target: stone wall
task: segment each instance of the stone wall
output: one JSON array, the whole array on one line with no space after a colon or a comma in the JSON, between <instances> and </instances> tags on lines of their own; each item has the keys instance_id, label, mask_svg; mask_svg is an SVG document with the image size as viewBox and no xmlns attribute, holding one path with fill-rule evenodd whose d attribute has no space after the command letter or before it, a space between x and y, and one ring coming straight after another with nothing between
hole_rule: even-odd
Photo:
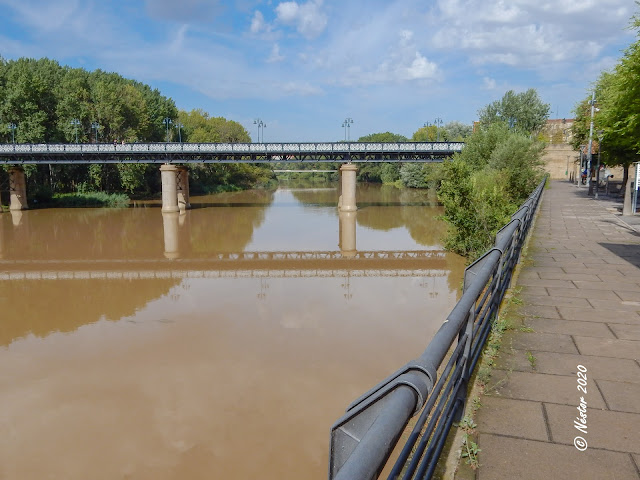
<instances>
[{"instance_id":1,"label":"stone wall","mask_svg":"<svg viewBox=\"0 0 640 480\"><path fill-rule=\"evenodd\" d=\"M579 152L573 150L570 144L559 143L557 144L549 144L547 145L543 154L543 160L545 165L545 169L550 175L550 179L568 179L571 172L575 171L575 165L579 158Z\"/></svg>"}]
</instances>

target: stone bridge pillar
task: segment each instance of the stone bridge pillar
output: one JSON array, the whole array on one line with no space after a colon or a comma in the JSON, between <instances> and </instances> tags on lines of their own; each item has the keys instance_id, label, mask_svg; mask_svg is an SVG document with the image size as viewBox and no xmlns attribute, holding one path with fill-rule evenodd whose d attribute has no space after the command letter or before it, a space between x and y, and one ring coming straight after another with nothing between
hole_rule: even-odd
<instances>
[{"instance_id":1,"label":"stone bridge pillar","mask_svg":"<svg viewBox=\"0 0 640 480\"><path fill-rule=\"evenodd\" d=\"M177 199L179 210L182 212L191 207L189 199L189 171L187 166L177 166Z\"/></svg>"},{"instance_id":2,"label":"stone bridge pillar","mask_svg":"<svg viewBox=\"0 0 640 480\"><path fill-rule=\"evenodd\" d=\"M356 248L356 220L357 212L341 211L339 213L339 247L342 255L346 257L351 257L355 255L357 251Z\"/></svg>"},{"instance_id":3,"label":"stone bridge pillar","mask_svg":"<svg viewBox=\"0 0 640 480\"><path fill-rule=\"evenodd\" d=\"M9 171L10 206L10 210L23 210L28 208L26 192L26 184L24 170L22 167L17 166L11 168Z\"/></svg>"},{"instance_id":4,"label":"stone bridge pillar","mask_svg":"<svg viewBox=\"0 0 640 480\"><path fill-rule=\"evenodd\" d=\"M169 164L165 164L160 167L162 187L162 212L179 212L177 192L177 166Z\"/></svg>"},{"instance_id":5,"label":"stone bridge pillar","mask_svg":"<svg viewBox=\"0 0 640 480\"><path fill-rule=\"evenodd\" d=\"M338 206L339 210L345 212L354 212L357 210L356 199L356 176L357 168L354 164L348 163L350 164L345 164L340 167L341 187L341 193Z\"/></svg>"}]
</instances>

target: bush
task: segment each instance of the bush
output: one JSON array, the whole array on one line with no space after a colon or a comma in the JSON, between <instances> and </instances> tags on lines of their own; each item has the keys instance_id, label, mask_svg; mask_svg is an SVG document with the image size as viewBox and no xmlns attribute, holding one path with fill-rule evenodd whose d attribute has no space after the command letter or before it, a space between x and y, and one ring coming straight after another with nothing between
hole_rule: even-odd
<instances>
[{"instance_id":1,"label":"bush","mask_svg":"<svg viewBox=\"0 0 640 480\"><path fill-rule=\"evenodd\" d=\"M404 186L411 188L427 188L428 186L423 164L415 163L404 163L400 169L400 178Z\"/></svg>"},{"instance_id":2,"label":"bush","mask_svg":"<svg viewBox=\"0 0 640 480\"><path fill-rule=\"evenodd\" d=\"M110 194L103 192L88 192L86 193L80 193L58 194L54 195L51 201L54 207L99 207L122 208L128 208L130 200L128 196L124 194Z\"/></svg>"},{"instance_id":3,"label":"bush","mask_svg":"<svg viewBox=\"0 0 640 480\"><path fill-rule=\"evenodd\" d=\"M544 145L524 135L509 130L503 124L495 124L474 133L468 140L462 152L443 164L440 171L432 175L436 180L441 178L438 196L446 211L442 217L449 225L449 232L445 242L446 247L467 257L471 262L493 245L496 232L509 221L511 216L539 183L543 174L541 156Z\"/></svg>"}]
</instances>

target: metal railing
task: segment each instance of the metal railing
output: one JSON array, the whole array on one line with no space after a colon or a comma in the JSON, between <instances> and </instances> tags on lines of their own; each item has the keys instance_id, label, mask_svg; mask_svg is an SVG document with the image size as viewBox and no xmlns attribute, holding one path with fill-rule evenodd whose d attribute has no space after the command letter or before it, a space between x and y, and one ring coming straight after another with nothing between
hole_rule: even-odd
<instances>
[{"instance_id":1,"label":"metal railing","mask_svg":"<svg viewBox=\"0 0 640 480\"><path fill-rule=\"evenodd\" d=\"M416 424L389 475L388 479L428 479L432 477L453 421L459 420L465 405L467 386L506 291L543 191L545 178L513 216L511 221L497 233L494 246L465 270L463 295L420 357L406 365L352 403L331 429L329 480L367 480L378 478L411 416L419 414ZM453 351L443 367L443 362L449 350Z\"/></svg>"},{"instance_id":2,"label":"metal railing","mask_svg":"<svg viewBox=\"0 0 640 480\"><path fill-rule=\"evenodd\" d=\"M464 142L317 142L295 143L186 143L64 144L0 144L0 164L35 164L39 163L58 164L81 163L240 163L298 162L381 162L385 161L398 162L438 162L462 150L464 146Z\"/></svg>"}]
</instances>

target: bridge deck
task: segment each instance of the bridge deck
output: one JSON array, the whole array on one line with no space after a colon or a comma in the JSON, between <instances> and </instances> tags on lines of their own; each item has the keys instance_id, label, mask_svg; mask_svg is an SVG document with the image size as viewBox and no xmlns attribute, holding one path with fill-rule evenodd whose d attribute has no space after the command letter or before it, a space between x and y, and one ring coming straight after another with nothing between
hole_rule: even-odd
<instances>
[{"instance_id":1,"label":"bridge deck","mask_svg":"<svg viewBox=\"0 0 640 480\"><path fill-rule=\"evenodd\" d=\"M439 162L462 150L464 142L404 142L392 143L370 142L352 142L320 143L311 143L142 143L120 144L6 144L0 145L0 164L10 164L133 163L230 163L319 162Z\"/></svg>"}]
</instances>

